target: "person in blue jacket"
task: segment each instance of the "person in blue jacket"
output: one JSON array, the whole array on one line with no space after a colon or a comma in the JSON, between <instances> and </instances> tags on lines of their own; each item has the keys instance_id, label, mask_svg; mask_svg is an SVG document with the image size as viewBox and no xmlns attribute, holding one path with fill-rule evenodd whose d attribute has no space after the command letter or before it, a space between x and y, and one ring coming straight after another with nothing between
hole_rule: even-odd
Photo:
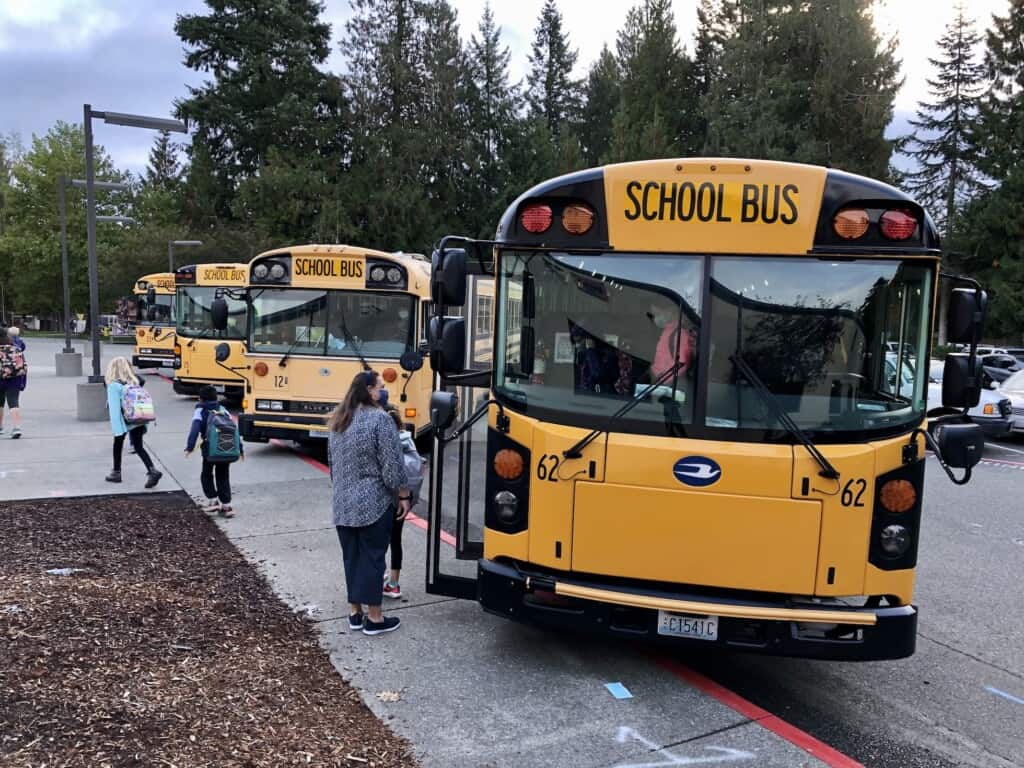
<instances>
[{"instance_id":1,"label":"person in blue jacket","mask_svg":"<svg viewBox=\"0 0 1024 768\"><path fill-rule=\"evenodd\" d=\"M109 362L105 376L109 419L114 438L113 447L113 470L104 478L109 482L118 483L122 482L121 468L123 448L126 434L135 452L146 467L147 473L146 488L155 487L163 475L155 466L143 444L143 436L147 430L145 425L128 425L125 421L122 409L122 396L126 385L140 385L140 381L134 373L128 360L123 357L115 357Z\"/></svg>"},{"instance_id":2,"label":"person in blue jacket","mask_svg":"<svg viewBox=\"0 0 1024 768\"><path fill-rule=\"evenodd\" d=\"M197 440L202 436L201 451L203 458L200 480L207 502L201 507L204 512L211 513L215 512L224 517L233 517L234 513L231 506L230 463L212 463L207 459L208 449L205 439L209 422L209 414L221 408L216 390L212 385L204 385L199 392L199 400L193 414L185 451L186 458L195 450ZM239 458L244 459L244 447Z\"/></svg>"}]
</instances>

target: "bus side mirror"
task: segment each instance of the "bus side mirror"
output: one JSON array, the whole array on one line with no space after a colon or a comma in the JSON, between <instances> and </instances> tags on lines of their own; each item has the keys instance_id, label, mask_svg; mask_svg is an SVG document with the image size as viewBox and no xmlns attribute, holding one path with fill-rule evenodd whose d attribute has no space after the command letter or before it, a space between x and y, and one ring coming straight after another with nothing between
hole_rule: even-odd
<instances>
[{"instance_id":1,"label":"bus side mirror","mask_svg":"<svg viewBox=\"0 0 1024 768\"><path fill-rule=\"evenodd\" d=\"M431 298L435 305L440 305L461 307L465 304L466 294L467 260L465 249L444 249L433 252L431 260L432 267L431 278Z\"/></svg>"},{"instance_id":2,"label":"bus side mirror","mask_svg":"<svg viewBox=\"0 0 1024 768\"><path fill-rule=\"evenodd\" d=\"M230 348L228 344L222 342L215 346L215 358L218 363L223 363L230 357Z\"/></svg>"},{"instance_id":3,"label":"bus side mirror","mask_svg":"<svg viewBox=\"0 0 1024 768\"><path fill-rule=\"evenodd\" d=\"M228 311L227 301L222 298L214 298L211 303L210 310L213 328L218 331L223 331L227 329Z\"/></svg>"},{"instance_id":4,"label":"bus side mirror","mask_svg":"<svg viewBox=\"0 0 1024 768\"><path fill-rule=\"evenodd\" d=\"M935 425L934 434L943 461L951 467L959 469L968 469L974 467L982 459L984 444L984 435L981 427L976 424L949 423Z\"/></svg>"},{"instance_id":5,"label":"bus side mirror","mask_svg":"<svg viewBox=\"0 0 1024 768\"><path fill-rule=\"evenodd\" d=\"M983 291L977 291L973 289L958 288L951 291L947 313L947 336L949 343L968 343L982 335L987 308L987 293Z\"/></svg>"},{"instance_id":6,"label":"bus side mirror","mask_svg":"<svg viewBox=\"0 0 1024 768\"><path fill-rule=\"evenodd\" d=\"M464 370L466 342L465 321L462 317L432 317L429 324L428 337L430 347L431 365L435 372L443 376L459 373Z\"/></svg>"},{"instance_id":7,"label":"bus side mirror","mask_svg":"<svg viewBox=\"0 0 1024 768\"><path fill-rule=\"evenodd\" d=\"M963 354L949 354L945 359L942 384L942 403L944 407L958 409L974 407L978 404L981 390L977 383L977 378L971 375L969 355Z\"/></svg>"},{"instance_id":8,"label":"bus side mirror","mask_svg":"<svg viewBox=\"0 0 1024 768\"><path fill-rule=\"evenodd\" d=\"M458 403L458 396L455 392L437 391L431 395L430 404L430 422L438 436L454 422Z\"/></svg>"}]
</instances>

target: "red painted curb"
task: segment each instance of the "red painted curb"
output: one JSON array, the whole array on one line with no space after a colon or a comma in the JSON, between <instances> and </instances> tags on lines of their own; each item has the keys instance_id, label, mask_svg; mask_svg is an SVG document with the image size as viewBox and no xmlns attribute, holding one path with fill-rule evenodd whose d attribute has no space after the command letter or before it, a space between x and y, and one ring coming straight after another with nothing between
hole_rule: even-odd
<instances>
[{"instance_id":1,"label":"red painted curb","mask_svg":"<svg viewBox=\"0 0 1024 768\"><path fill-rule=\"evenodd\" d=\"M831 768L865 768L862 764L746 699L702 674L681 663L658 654L651 654L654 660L678 678L797 747L805 751ZM296 452L299 459L329 475L329 468L321 462ZM424 531L428 529L427 521L409 512L406 520ZM441 540L454 547L456 542L454 537L442 530ZM271 440L277 446L288 447L278 440Z\"/></svg>"}]
</instances>

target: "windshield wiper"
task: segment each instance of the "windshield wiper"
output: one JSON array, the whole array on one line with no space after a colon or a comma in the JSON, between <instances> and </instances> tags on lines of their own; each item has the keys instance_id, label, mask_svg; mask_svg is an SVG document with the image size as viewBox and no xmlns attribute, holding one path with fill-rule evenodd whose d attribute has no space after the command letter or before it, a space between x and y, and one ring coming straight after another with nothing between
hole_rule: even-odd
<instances>
[{"instance_id":1,"label":"windshield wiper","mask_svg":"<svg viewBox=\"0 0 1024 768\"><path fill-rule=\"evenodd\" d=\"M279 361L278 366L284 368L289 357L299 343L305 340L298 336ZM314 314L311 310L309 322L304 335L308 337L312 331Z\"/></svg>"},{"instance_id":2,"label":"windshield wiper","mask_svg":"<svg viewBox=\"0 0 1024 768\"><path fill-rule=\"evenodd\" d=\"M572 459L581 458L583 449L601 434L608 432L613 424L644 399L649 394L666 381L674 376L686 363L678 359L673 365L660 375L649 385L631 398L609 417L604 426L594 429L575 444L561 453L565 459Z\"/></svg>"},{"instance_id":3,"label":"windshield wiper","mask_svg":"<svg viewBox=\"0 0 1024 768\"><path fill-rule=\"evenodd\" d=\"M356 344L347 327L345 310L341 309L341 329L345 342L353 347L363 367L364 372L372 370L362 354L360 347Z\"/></svg>"},{"instance_id":4,"label":"windshield wiper","mask_svg":"<svg viewBox=\"0 0 1024 768\"><path fill-rule=\"evenodd\" d=\"M774 413L780 424L803 445L821 467L819 475L828 479L839 480L840 474L789 415L773 393L769 389L740 354L733 354L729 359L749 382L755 391Z\"/></svg>"}]
</instances>

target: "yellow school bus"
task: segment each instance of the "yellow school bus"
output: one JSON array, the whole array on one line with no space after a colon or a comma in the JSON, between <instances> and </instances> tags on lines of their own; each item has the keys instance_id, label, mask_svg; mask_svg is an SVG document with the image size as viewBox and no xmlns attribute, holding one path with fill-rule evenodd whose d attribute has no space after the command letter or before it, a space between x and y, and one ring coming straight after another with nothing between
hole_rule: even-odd
<instances>
[{"instance_id":1,"label":"yellow school bus","mask_svg":"<svg viewBox=\"0 0 1024 768\"><path fill-rule=\"evenodd\" d=\"M244 393L244 346L247 316L246 292L248 264L200 264L180 267L175 274L176 293L175 312L177 342L174 348L174 390L177 394L196 396L201 385L210 384L228 398L242 400ZM227 305L226 327L222 330L214 329L211 308L214 298L223 298ZM223 341L228 345L229 355L221 364L215 359L214 348Z\"/></svg>"},{"instance_id":2,"label":"yellow school bus","mask_svg":"<svg viewBox=\"0 0 1024 768\"><path fill-rule=\"evenodd\" d=\"M430 407L435 430L428 531L427 591L478 600L484 610L515 620L677 644L830 659L898 659L914 652L918 610L913 601L927 441L954 482L966 483L983 445L976 426L962 423L961 410L977 397L973 352L947 362L957 382L943 395L948 414L928 428L928 359L942 250L934 225L920 205L892 186L836 170L792 163L729 159L681 159L612 165L546 181L524 193L503 214L494 242L445 237L433 257L432 366L439 376ZM966 278L951 296L950 333L975 344L985 295ZM475 280L494 281L493 355L481 360L466 335L476 331L472 287Z\"/></svg>"},{"instance_id":3,"label":"yellow school bus","mask_svg":"<svg viewBox=\"0 0 1024 768\"><path fill-rule=\"evenodd\" d=\"M136 368L173 368L175 356L174 304L175 294L174 272L145 275L137 280L132 290L136 300L137 320L135 331L135 348L132 361Z\"/></svg>"},{"instance_id":4,"label":"yellow school bus","mask_svg":"<svg viewBox=\"0 0 1024 768\"><path fill-rule=\"evenodd\" d=\"M390 403L396 405L408 429L419 438L429 433L428 403L433 382L429 370L420 370L424 360L420 351L429 300L429 263L423 256L384 252L347 245L303 245L266 252L250 262L248 283L249 321L245 358L250 386L239 421L241 435L248 441L265 442L272 438L302 441L326 437L326 418L345 394L355 374L368 366L382 374Z\"/></svg>"}]
</instances>

